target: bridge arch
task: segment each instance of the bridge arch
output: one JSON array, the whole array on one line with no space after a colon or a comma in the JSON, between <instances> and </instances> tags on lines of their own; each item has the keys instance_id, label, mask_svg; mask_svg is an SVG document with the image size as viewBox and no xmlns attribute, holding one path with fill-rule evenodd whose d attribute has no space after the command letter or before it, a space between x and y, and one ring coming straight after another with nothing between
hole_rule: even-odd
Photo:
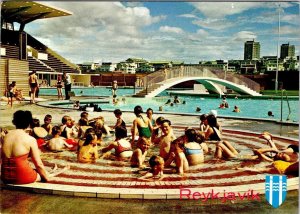
<instances>
[{"instance_id":1,"label":"bridge arch","mask_svg":"<svg viewBox=\"0 0 300 214\"><path fill-rule=\"evenodd\" d=\"M223 79L208 77L183 77L181 78L172 78L162 82L158 83L160 86L146 95L144 96L147 97L154 97L156 96L163 91L171 87L180 83L192 80L194 80L202 84L207 90L212 91L215 93L222 95L223 93L221 89L217 84L225 86L240 94L255 96L260 96L262 95L253 90L243 85L240 85Z\"/></svg>"}]
</instances>

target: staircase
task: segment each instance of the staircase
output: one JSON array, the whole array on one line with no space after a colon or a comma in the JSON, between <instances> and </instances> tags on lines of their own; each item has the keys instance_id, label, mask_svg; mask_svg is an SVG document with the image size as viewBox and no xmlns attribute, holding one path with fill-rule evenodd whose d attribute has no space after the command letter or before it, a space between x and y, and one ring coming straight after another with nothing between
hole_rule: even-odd
<instances>
[{"instance_id":1,"label":"staircase","mask_svg":"<svg viewBox=\"0 0 300 214\"><path fill-rule=\"evenodd\" d=\"M145 88L140 91L134 95L132 96L135 97L144 97L150 93L154 91L160 87L162 87L160 86L162 85L157 83L153 85L148 88L148 87Z\"/></svg>"}]
</instances>

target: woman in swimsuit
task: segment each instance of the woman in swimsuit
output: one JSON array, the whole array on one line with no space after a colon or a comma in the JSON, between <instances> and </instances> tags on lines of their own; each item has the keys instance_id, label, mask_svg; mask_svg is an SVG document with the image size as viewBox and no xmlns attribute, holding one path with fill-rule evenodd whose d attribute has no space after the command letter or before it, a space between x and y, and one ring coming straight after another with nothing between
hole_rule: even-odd
<instances>
[{"instance_id":1,"label":"woman in swimsuit","mask_svg":"<svg viewBox=\"0 0 300 214\"><path fill-rule=\"evenodd\" d=\"M38 181L42 181L46 182L50 180L50 178L64 171L70 167L68 166L62 170L55 173L51 174L47 172L43 163L40 157L40 152L38 148L36 140L31 136L26 133L26 131L29 127L32 120L32 115L30 111L25 111L19 110L14 113L13 119L13 123L16 127L16 130L12 130L5 136L2 148L1 178L4 183L15 184L25 184L32 183ZM35 169L33 169L30 165L27 157L31 157L32 162L34 163Z\"/></svg>"},{"instance_id":2,"label":"woman in swimsuit","mask_svg":"<svg viewBox=\"0 0 300 214\"><path fill-rule=\"evenodd\" d=\"M153 128L150 120L149 119L149 118L142 116L143 110L141 106L135 106L134 111L136 118L133 122L132 135L132 145L134 144L135 138L137 131L139 134L139 138L144 137L150 139L152 134L152 130Z\"/></svg>"},{"instance_id":3,"label":"woman in swimsuit","mask_svg":"<svg viewBox=\"0 0 300 214\"><path fill-rule=\"evenodd\" d=\"M205 133L205 138L206 140L215 141L220 141L222 139L220 126L218 124L217 119L213 114L207 116L207 122L209 126L209 127Z\"/></svg>"},{"instance_id":4,"label":"woman in swimsuit","mask_svg":"<svg viewBox=\"0 0 300 214\"><path fill-rule=\"evenodd\" d=\"M115 156L118 157L123 158L127 158L131 157L133 153L130 142L126 139L125 139L127 136L127 130L120 126L118 127L116 127L116 133L115 131L116 139L116 140L108 145L108 146L102 149L102 153L105 153L113 149L115 150Z\"/></svg>"},{"instance_id":5,"label":"woman in swimsuit","mask_svg":"<svg viewBox=\"0 0 300 214\"><path fill-rule=\"evenodd\" d=\"M63 101L62 89L63 85L62 87L62 82L60 78L58 78L57 81L56 85L58 94L58 100L62 99Z\"/></svg>"}]
</instances>

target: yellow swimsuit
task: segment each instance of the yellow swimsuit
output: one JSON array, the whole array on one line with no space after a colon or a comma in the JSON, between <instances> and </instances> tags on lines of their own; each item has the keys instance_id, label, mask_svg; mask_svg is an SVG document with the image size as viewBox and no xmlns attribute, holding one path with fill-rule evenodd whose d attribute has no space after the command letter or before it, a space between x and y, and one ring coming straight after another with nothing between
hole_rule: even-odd
<instances>
[{"instance_id":1,"label":"yellow swimsuit","mask_svg":"<svg viewBox=\"0 0 300 214\"><path fill-rule=\"evenodd\" d=\"M280 160L277 160L273 162L273 165L277 170L280 174L285 174L286 169L291 165L295 163L293 162L288 162Z\"/></svg>"}]
</instances>

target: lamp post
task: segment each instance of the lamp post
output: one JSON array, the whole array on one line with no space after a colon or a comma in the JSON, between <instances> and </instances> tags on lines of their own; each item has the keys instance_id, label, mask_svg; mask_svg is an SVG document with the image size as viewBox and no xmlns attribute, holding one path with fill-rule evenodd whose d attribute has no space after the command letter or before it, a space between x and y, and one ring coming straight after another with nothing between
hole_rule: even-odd
<instances>
[{"instance_id":1,"label":"lamp post","mask_svg":"<svg viewBox=\"0 0 300 214\"><path fill-rule=\"evenodd\" d=\"M281 7L279 3L278 12L278 33L277 48L277 67L276 71L275 84L275 92L277 95L278 85L278 79L279 63L279 49L280 33L280 17Z\"/></svg>"}]
</instances>

